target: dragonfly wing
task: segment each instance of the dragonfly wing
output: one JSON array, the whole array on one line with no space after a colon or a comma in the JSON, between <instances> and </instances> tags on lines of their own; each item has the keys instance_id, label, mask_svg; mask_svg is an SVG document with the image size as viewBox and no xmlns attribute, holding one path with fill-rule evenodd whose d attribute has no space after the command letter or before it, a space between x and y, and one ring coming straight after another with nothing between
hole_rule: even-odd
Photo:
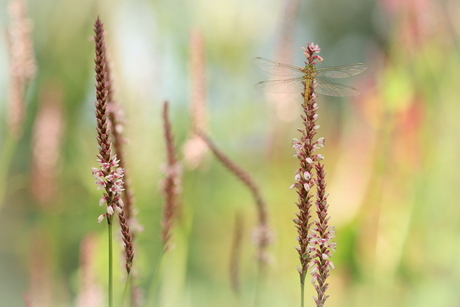
<instances>
[{"instance_id":1,"label":"dragonfly wing","mask_svg":"<svg viewBox=\"0 0 460 307\"><path fill-rule=\"evenodd\" d=\"M315 93L318 94L330 96L340 97L349 96L357 96L361 94L360 91L352 87L340 84L330 82L325 80L320 79L316 78L316 84Z\"/></svg>"},{"instance_id":2,"label":"dragonfly wing","mask_svg":"<svg viewBox=\"0 0 460 307\"><path fill-rule=\"evenodd\" d=\"M259 69L273 75L284 76L292 76L292 77L305 75L301 67L293 66L288 64L284 64L269 60L264 58L257 57L252 59L253 65Z\"/></svg>"},{"instance_id":3,"label":"dragonfly wing","mask_svg":"<svg viewBox=\"0 0 460 307\"><path fill-rule=\"evenodd\" d=\"M262 81L256 84L254 88L261 91L280 94L281 93L299 93L304 91L303 78L291 78L293 79L278 80Z\"/></svg>"},{"instance_id":4,"label":"dragonfly wing","mask_svg":"<svg viewBox=\"0 0 460 307\"><path fill-rule=\"evenodd\" d=\"M329 67L323 68L319 68L315 71L317 71L317 76L321 77L340 78L344 78L356 75L362 72L367 69L366 65L362 63L354 63L356 64L352 64L341 66Z\"/></svg>"}]
</instances>

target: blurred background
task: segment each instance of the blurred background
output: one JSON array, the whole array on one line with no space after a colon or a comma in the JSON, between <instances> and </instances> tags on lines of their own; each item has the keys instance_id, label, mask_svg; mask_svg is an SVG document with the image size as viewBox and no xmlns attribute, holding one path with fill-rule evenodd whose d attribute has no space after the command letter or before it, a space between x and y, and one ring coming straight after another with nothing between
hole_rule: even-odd
<instances>
[{"instance_id":1,"label":"blurred background","mask_svg":"<svg viewBox=\"0 0 460 307\"><path fill-rule=\"evenodd\" d=\"M134 268L135 282L141 302L155 302L155 306L254 306L257 295L260 306L299 306L300 297L296 232L293 223L296 193L290 189L298 163L290 144L300 128L300 95L270 95L254 90L253 84L271 77L251 66L250 59L259 56L302 67L305 42L319 43L324 67L362 62L370 67L363 74L342 81L359 89L363 94L350 98L318 97L320 133L326 140L326 147L319 152L325 156L331 219L337 230L337 251L333 257L335 268L328 280L328 307L433 306L458 306L460 299L460 135L460 68L460 2L453 0L333 0L329 1L271 0L205 0L63 1L1 0L0 93L0 306L106 306L107 270L107 227L96 219L105 210L97 205L102 192L97 190L90 169L96 166L97 149L94 110L95 95L93 25L98 15L105 25L107 49L112 67L115 98L124 109L125 157L142 232L136 233ZM162 259L161 225L163 200L159 191L165 154L161 116L162 101L169 100L174 134L183 170L180 212L172 235L173 249ZM268 221L275 239L268 249L271 259L262 280L258 280L256 250L251 235L257 223L257 213L250 192L190 133L192 125L205 131L220 149L254 178L268 206ZM120 239L116 243L115 301L119 303L123 290L123 259ZM236 229L241 230L241 256L235 265L231 258ZM314 287L307 283L306 306L313 306ZM232 291L231 271L239 291Z\"/></svg>"}]
</instances>

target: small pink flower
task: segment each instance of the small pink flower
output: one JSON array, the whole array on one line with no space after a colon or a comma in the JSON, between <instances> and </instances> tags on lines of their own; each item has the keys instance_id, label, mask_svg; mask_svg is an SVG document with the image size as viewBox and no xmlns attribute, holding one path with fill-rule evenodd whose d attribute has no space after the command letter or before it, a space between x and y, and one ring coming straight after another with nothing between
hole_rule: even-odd
<instances>
[{"instance_id":1,"label":"small pink flower","mask_svg":"<svg viewBox=\"0 0 460 307\"><path fill-rule=\"evenodd\" d=\"M318 139L316 143L319 149L320 148L321 148L325 146L325 139L326 138L322 137Z\"/></svg>"},{"instance_id":2,"label":"small pink flower","mask_svg":"<svg viewBox=\"0 0 460 307\"><path fill-rule=\"evenodd\" d=\"M313 275L312 278L311 283L314 284L315 284L316 281L318 276L317 274Z\"/></svg>"},{"instance_id":3,"label":"small pink flower","mask_svg":"<svg viewBox=\"0 0 460 307\"><path fill-rule=\"evenodd\" d=\"M92 170L92 174L95 179L97 179L101 177L102 172L97 168L93 167Z\"/></svg>"},{"instance_id":4,"label":"small pink flower","mask_svg":"<svg viewBox=\"0 0 460 307\"><path fill-rule=\"evenodd\" d=\"M102 163L101 164L102 169L107 170L110 168L110 164L106 162Z\"/></svg>"},{"instance_id":5,"label":"small pink flower","mask_svg":"<svg viewBox=\"0 0 460 307\"><path fill-rule=\"evenodd\" d=\"M109 215L113 215L114 213L113 207L111 206L107 206L107 212Z\"/></svg>"},{"instance_id":6,"label":"small pink flower","mask_svg":"<svg viewBox=\"0 0 460 307\"><path fill-rule=\"evenodd\" d=\"M99 190L103 188L105 188L106 184L106 182L99 178L95 183L97 186L97 190Z\"/></svg>"},{"instance_id":7,"label":"small pink flower","mask_svg":"<svg viewBox=\"0 0 460 307\"><path fill-rule=\"evenodd\" d=\"M312 42L307 44L307 48L311 50L312 53L315 53L320 52L321 48L316 44Z\"/></svg>"},{"instance_id":8,"label":"small pink flower","mask_svg":"<svg viewBox=\"0 0 460 307\"><path fill-rule=\"evenodd\" d=\"M116 155L114 155L111 162L111 166L114 167L118 167L120 161L121 160L117 159Z\"/></svg>"},{"instance_id":9,"label":"small pink flower","mask_svg":"<svg viewBox=\"0 0 460 307\"><path fill-rule=\"evenodd\" d=\"M324 160L324 156L320 154L315 155L313 157L314 161L319 161Z\"/></svg>"},{"instance_id":10,"label":"small pink flower","mask_svg":"<svg viewBox=\"0 0 460 307\"><path fill-rule=\"evenodd\" d=\"M111 188L110 189L111 192L115 194L118 194L122 192L123 190L122 185L113 184Z\"/></svg>"},{"instance_id":11,"label":"small pink flower","mask_svg":"<svg viewBox=\"0 0 460 307\"><path fill-rule=\"evenodd\" d=\"M107 198L106 197L102 197L99 202L99 206L101 206L105 204L106 204L107 200Z\"/></svg>"},{"instance_id":12,"label":"small pink flower","mask_svg":"<svg viewBox=\"0 0 460 307\"><path fill-rule=\"evenodd\" d=\"M122 168L117 168L112 174L113 178L116 179L123 178L124 174L124 169Z\"/></svg>"},{"instance_id":13,"label":"small pink flower","mask_svg":"<svg viewBox=\"0 0 460 307\"><path fill-rule=\"evenodd\" d=\"M317 55L316 55L312 57L312 61L315 62L323 62L323 58L321 56Z\"/></svg>"},{"instance_id":14,"label":"small pink flower","mask_svg":"<svg viewBox=\"0 0 460 307\"><path fill-rule=\"evenodd\" d=\"M103 220L105 216L106 215L100 215L97 220L99 224L100 223L103 221Z\"/></svg>"},{"instance_id":15,"label":"small pink flower","mask_svg":"<svg viewBox=\"0 0 460 307\"><path fill-rule=\"evenodd\" d=\"M316 271L317 273L318 267L315 265L314 264L311 270L311 275L315 275ZM314 262L311 263L316 264Z\"/></svg>"}]
</instances>

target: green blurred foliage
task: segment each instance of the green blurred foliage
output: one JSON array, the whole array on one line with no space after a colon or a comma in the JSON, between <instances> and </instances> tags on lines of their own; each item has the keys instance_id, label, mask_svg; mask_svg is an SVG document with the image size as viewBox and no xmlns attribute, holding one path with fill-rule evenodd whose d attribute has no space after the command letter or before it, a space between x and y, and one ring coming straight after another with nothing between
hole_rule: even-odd
<instances>
[{"instance_id":1,"label":"green blurred foliage","mask_svg":"<svg viewBox=\"0 0 460 307\"><path fill-rule=\"evenodd\" d=\"M125 109L126 157L140 223L144 229L136 236L134 267L136 282L147 298L153 287L157 306L252 306L257 285L256 248L249 237L257 222L255 208L248 190L207 152L199 169L184 169L181 211L173 236L175 248L161 260L162 247L159 235L163 201L159 189L165 155L160 109L164 99L171 101L173 127L179 152L190 134L190 30L202 31L205 43L207 88L211 137L223 151L256 179L269 207L269 223L276 236L269 250L273 259L259 287L260 306L299 306L298 264L294 224L295 192L287 189L293 181L297 163L291 147L291 139L298 136L300 96L265 96L251 87L264 77L249 64L254 55L276 59L276 50L283 49L294 58L292 65L303 65L301 48L306 41L320 44L326 67L364 61L370 69L349 81L364 94L354 99L320 97L320 136L325 136L328 144L322 151L326 163L332 225L337 225L337 251L333 259L336 269L330 274L327 307L389 306L458 306L460 277L460 223L458 158L460 154L458 86L460 61L459 28L460 6L456 0L380 1L360 0L302 2L293 15L292 51L281 36L286 1L247 1L229 0L147 1L59 1L28 1L28 14L31 22L37 73L27 88L23 137L16 141L8 134L8 47L6 34L0 47L0 62L4 68L0 77L0 167L0 306L23 306L24 295L41 294L34 302L52 302L52 306L74 306L82 290L81 247L84 238L92 234L96 246L91 255L95 283L105 290L107 282L106 226L95 221L104 210L97 205L101 194L93 183L91 167L96 166L97 149L94 113L93 24L98 15L105 24L108 53L113 64L115 96ZM54 92L59 98L62 120L52 197L41 203L32 189L37 115ZM239 298L232 294L228 267L236 211L244 216L243 252L240 263L241 291ZM121 241L117 245L116 301L120 299L123 288ZM7 2L0 1L3 34L8 27ZM307 306L312 306L313 287L307 285ZM292 100L283 110L276 102Z\"/></svg>"}]
</instances>

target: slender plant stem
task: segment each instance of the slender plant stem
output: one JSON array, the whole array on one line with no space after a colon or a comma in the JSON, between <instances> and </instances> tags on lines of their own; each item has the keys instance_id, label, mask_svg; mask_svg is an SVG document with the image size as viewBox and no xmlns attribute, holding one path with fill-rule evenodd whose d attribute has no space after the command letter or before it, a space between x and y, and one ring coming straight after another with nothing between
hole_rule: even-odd
<instances>
[{"instance_id":1,"label":"slender plant stem","mask_svg":"<svg viewBox=\"0 0 460 307\"><path fill-rule=\"evenodd\" d=\"M126 297L129 295L127 295L130 288L129 286L131 279L131 275L128 273L126 277L126 280L124 290L122 302L122 305L120 306L124 307L125 305Z\"/></svg>"},{"instance_id":2,"label":"slender plant stem","mask_svg":"<svg viewBox=\"0 0 460 307\"><path fill-rule=\"evenodd\" d=\"M262 287L261 283L262 284L265 279L265 275L266 269L265 271L266 265L266 264L261 261L259 261L258 264L257 272L257 276L255 290L255 296L254 307L256 307L260 306L260 292Z\"/></svg>"},{"instance_id":3,"label":"slender plant stem","mask_svg":"<svg viewBox=\"0 0 460 307\"><path fill-rule=\"evenodd\" d=\"M300 285L301 285L301 307L304 307L304 289L305 283L302 281Z\"/></svg>"},{"instance_id":4,"label":"slender plant stem","mask_svg":"<svg viewBox=\"0 0 460 307\"><path fill-rule=\"evenodd\" d=\"M4 203L5 192L7 187L6 180L11 163L17 143L9 133L5 133L4 140L1 150L0 165L0 210Z\"/></svg>"},{"instance_id":5,"label":"slender plant stem","mask_svg":"<svg viewBox=\"0 0 460 307\"><path fill-rule=\"evenodd\" d=\"M108 284L108 305L109 307L113 307L113 261L112 234L112 217L108 217L107 219L108 223L108 240L109 266L109 271L108 269L109 274L108 279L109 277Z\"/></svg>"},{"instance_id":6,"label":"slender plant stem","mask_svg":"<svg viewBox=\"0 0 460 307\"><path fill-rule=\"evenodd\" d=\"M153 278L150 285L150 289L149 289L145 306L154 306L154 302L158 291L158 289L160 282L161 269L163 265L162 264L164 261L165 253L163 252L158 261L153 274Z\"/></svg>"}]
</instances>

